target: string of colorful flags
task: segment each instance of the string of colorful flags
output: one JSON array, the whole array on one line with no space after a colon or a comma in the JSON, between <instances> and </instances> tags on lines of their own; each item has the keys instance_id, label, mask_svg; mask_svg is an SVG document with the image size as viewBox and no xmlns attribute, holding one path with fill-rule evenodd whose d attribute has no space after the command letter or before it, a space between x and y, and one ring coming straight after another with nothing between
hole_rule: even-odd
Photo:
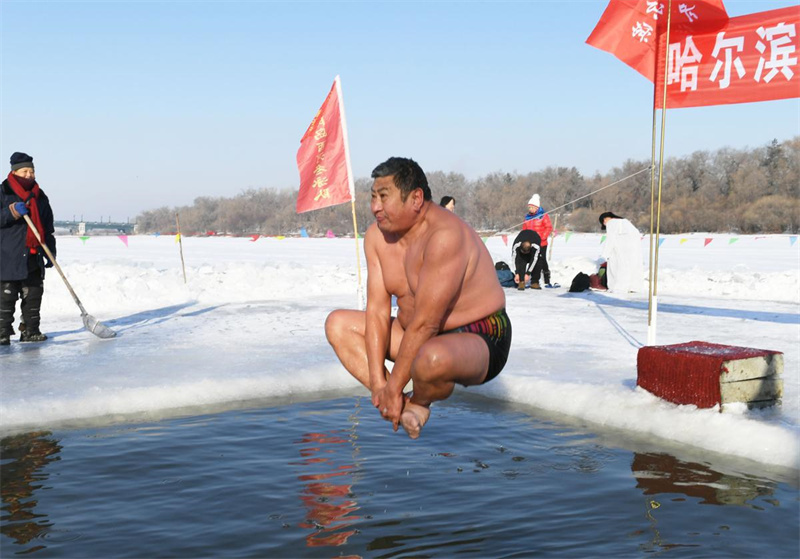
<instances>
[{"instance_id":1,"label":"string of colorful flags","mask_svg":"<svg viewBox=\"0 0 800 559\"><path fill-rule=\"evenodd\" d=\"M564 242L569 242L570 237L574 234L574 232L568 231L563 233L554 233L552 237L555 238L561 235L564 237ZM707 246L717 238L714 237L703 237L703 247ZM794 245L797 241L798 237L797 235L789 235L788 238L790 247ZM734 244L740 240L740 237L729 237L727 243L729 245ZM757 241L767 239L768 236L761 235L752 237L752 241ZM679 245L683 245L691 240L695 240L685 237L681 237L679 240ZM504 245L508 246L508 235L501 235ZM606 235L602 235L599 241L599 245L606 241ZM663 245L667 238L661 237L659 240L659 246ZM487 241L488 237L482 237L484 243ZM642 239L646 238L643 234ZM746 239L750 239L751 237L746 237Z\"/></svg>"},{"instance_id":2,"label":"string of colorful flags","mask_svg":"<svg viewBox=\"0 0 800 559\"><path fill-rule=\"evenodd\" d=\"M244 238L249 238L252 243L262 238L269 238L279 240L287 238L285 235L266 235L254 234ZM563 236L564 242L568 242L575 232L570 231L560 233L554 233L553 238ZM761 235L752 237L748 236L743 238L756 242L768 238L772 236ZM798 239L798 235L788 235L789 247L794 246ZM719 237L703 237L703 246L706 247ZM127 248L129 245L128 235L118 235L117 237ZM690 241L694 241L698 239L684 237L679 237L679 247ZM741 237L729 237L726 244L731 245L740 241ZM326 238L336 238L336 236L330 228L325 235ZM503 234L501 237L504 244L508 246L508 235ZM88 236L80 236L79 238L84 244L92 237ZM304 238L309 238L308 233L303 229L300 236ZM659 240L659 246L663 245L667 238L662 236ZM602 235L599 240L599 245L606 241L606 235ZM174 239L177 244L180 240L182 235L177 234ZM482 239L484 243L491 237L483 236ZM161 233L154 233L152 236L158 237ZM642 240L646 237L642 235Z\"/></svg>"}]
</instances>

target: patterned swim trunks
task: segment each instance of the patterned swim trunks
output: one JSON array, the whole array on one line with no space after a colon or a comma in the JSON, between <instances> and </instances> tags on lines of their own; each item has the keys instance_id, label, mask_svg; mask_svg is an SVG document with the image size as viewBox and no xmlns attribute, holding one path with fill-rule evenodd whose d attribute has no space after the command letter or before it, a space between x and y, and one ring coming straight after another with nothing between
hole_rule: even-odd
<instances>
[{"instance_id":1,"label":"patterned swim trunks","mask_svg":"<svg viewBox=\"0 0 800 559\"><path fill-rule=\"evenodd\" d=\"M455 333L475 333L485 340L489 350L489 365L487 374L482 384L490 381L500 373L507 361L510 349L512 336L512 329L510 320L504 308L482 319L460 327L442 332L440 335Z\"/></svg>"}]
</instances>

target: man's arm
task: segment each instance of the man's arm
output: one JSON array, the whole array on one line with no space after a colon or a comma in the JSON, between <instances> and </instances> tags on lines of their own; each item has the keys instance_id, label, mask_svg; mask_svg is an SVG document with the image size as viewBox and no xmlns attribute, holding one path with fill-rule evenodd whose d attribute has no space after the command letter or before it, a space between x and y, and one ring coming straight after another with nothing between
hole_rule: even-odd
<instances>
[{"instance_id":1,"label":"man's arm","mask_svg":"<svg viewBox=\"0 0 800 559\"><path fill-rule=\"evenodd\" d=\"M534 253L530 263L526 267L526 275L531 275L533 270L535 267L539 258L541 250L540 246L536 244L532 244L531 248Z\"/></svg>"},{"instance_id":2,"label":"man's arm","mask_svg":"<svg viewBox=\"0 0 800 559\"><path fill-rule=\"evenodd\" d=\"M463 233L457 229L444 229L433 233L424 250L415 293L415 308L414 313L404 333L387 388L391 394L401 395L403 388L411 378L411 366L424 343L438 334L462 287L468 263L468 255L463 246L466 240L462 239ZM399 420L399 412L397 418L389 417L394 421Z\"/></svg>"},{"instance_id":3,"label":"man's arm","mask_svg":"<svg viewBox=\"0 0 800 559\"><path fill-rule=\"evenodd\" d=\"M365 318L365 339L371 392L374 395L384 387L386 383L385 359L389 348L389 337L391 322L391 296L386 289L376 245L379 240L375 237L380 234L374 224L367 232L365 239L365 251L368 272L367 283L367 304Z\"/></svg>"}]
</instances>

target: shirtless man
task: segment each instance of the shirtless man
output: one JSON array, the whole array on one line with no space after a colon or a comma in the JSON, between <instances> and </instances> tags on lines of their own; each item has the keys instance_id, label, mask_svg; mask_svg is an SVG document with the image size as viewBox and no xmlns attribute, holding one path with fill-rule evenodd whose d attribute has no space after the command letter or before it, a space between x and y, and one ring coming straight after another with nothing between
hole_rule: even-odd
<instances>
[{"instance_id":1,"label":"shirtless man","mask_svg":"<svg viewBox=\"0 0 800 559\"><path fill-rule=\"evenodd\" d=\"M377 221L366 232L365 248L368 270L366 311L336 310L329 315L325 325L327 337L345 368L371 392L373 404L385 419L392 422L395 432L401 424L411 438L417 438L429 417L431 402L449 398L456 382L465 386L482 384L494 378L506 363L511 341L511 324L505 312L505 295L498 281L491 256L475 231L454 214L431 202L431 193L424 172L414 160L392 157L372 171L371 210ZM391 295L397 296L398 318L391 317ZM403 389L411 378L414 392L404 395ZM386 358L394 362L391 374L385 366Z\"/></svg>"}]
</instances>

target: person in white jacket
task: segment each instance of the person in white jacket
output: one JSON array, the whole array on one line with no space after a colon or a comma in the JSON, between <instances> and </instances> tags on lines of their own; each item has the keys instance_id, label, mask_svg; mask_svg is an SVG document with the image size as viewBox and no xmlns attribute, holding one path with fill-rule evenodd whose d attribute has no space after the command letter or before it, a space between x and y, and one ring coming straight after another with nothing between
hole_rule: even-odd
<instances>
[{"instance_id":1,"label":"person in white jacket","mask_svg":"<svg viewBox=\"0 0 800 559\"><path fill-rule=\"evenodd\" d=\"M638 292L642 291L643 285L643 259L641 245L641 234L631 222L611 212L604 212L598 217L602 229L607 231L602 254L607 263L608 291L619 293Z\"/></svg>"}]
</instances>

